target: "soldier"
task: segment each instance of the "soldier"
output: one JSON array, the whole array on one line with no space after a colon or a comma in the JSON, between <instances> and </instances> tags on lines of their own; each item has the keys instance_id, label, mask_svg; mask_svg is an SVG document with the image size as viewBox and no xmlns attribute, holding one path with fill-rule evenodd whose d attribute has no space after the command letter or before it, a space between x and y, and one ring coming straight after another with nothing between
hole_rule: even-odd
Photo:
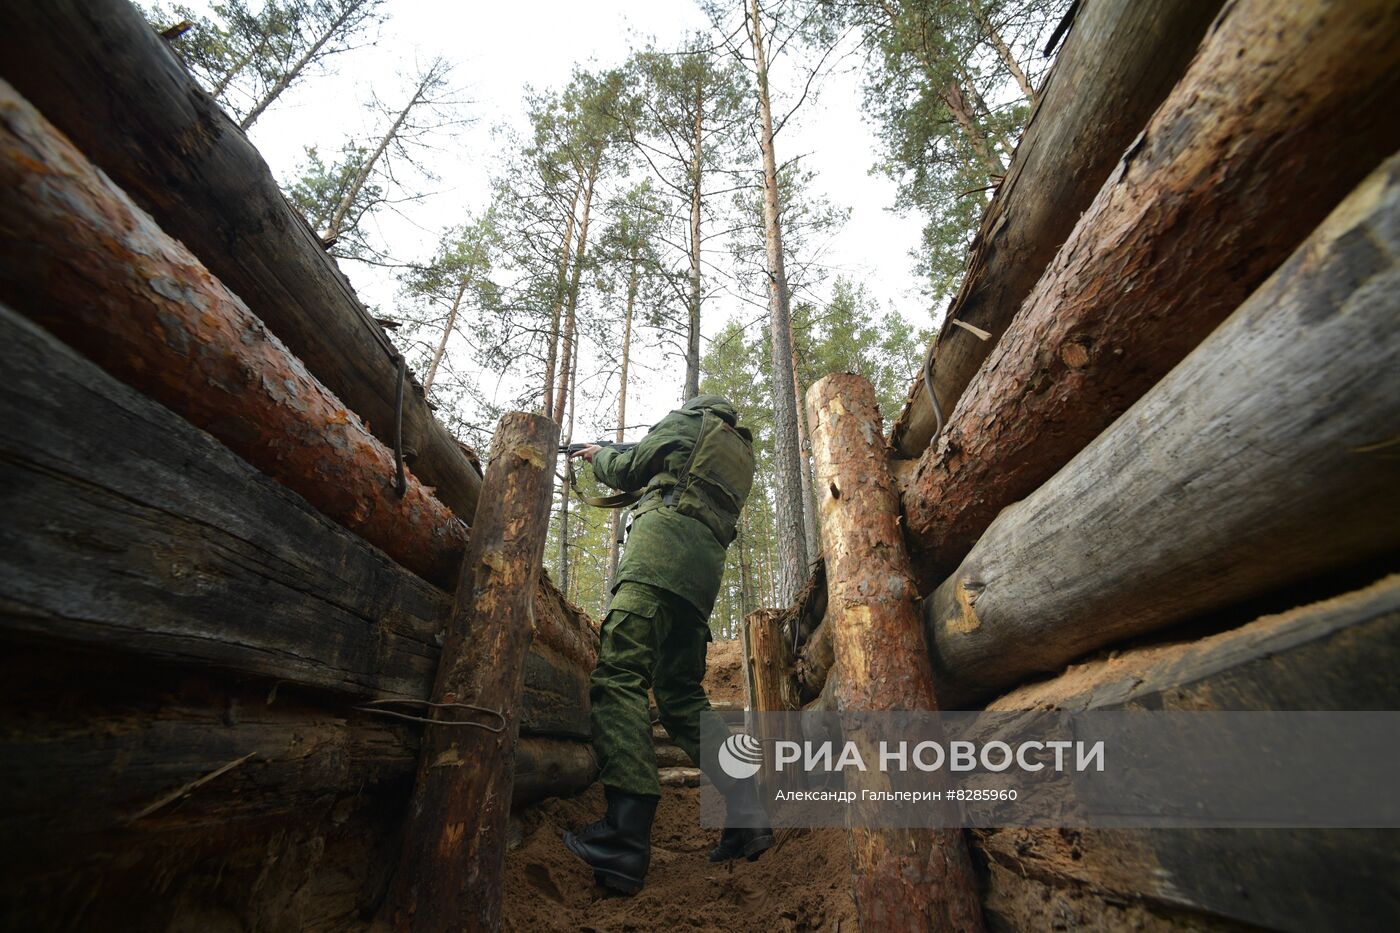
<instances>
[{"instance_id":1,"label":"soldier","mask_svg":"<svg viewBox=\"0 0 1400 933\"><path fill-rule=\"evenodd\" d=\"M631 509L631 526L601 633L600 653L590 687L592 733L608 804L605 818L576 833L564 833L565 845L594 869L596 882L631 895L641 889L649 863L651 827L660 792L648 710L648 688L654 692L662 724L673 739L727 798L726 828L709 860L754 859L773 844L772 830L753 828L766 821L753 778L739 782L722 773L715 760L701 761L700 716L711 708L702 685L709 631L708 620L718 592L727 548L734 538L739 515L753 482L752 432L738 425L736 409L721 396L699 395L661 419L633 449L620 450L592 445L572 454L590 461L597 480L638 497Z\"/></svg>"}]
</instances>

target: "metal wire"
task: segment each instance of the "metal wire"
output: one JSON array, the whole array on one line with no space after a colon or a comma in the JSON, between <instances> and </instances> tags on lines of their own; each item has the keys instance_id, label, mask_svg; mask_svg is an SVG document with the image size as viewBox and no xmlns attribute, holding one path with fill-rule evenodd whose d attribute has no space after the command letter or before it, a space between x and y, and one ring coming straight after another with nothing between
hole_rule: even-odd
<instances>
[{"instance_id":1,"label":"metal wire","mask_svg":"<svg viewBox=\"0 0 1400 933\"><path fill-rule=\"evenodd\" d=\"M423 700L385 698L371 701L366 705L353 707L357 711L425 724L444 726L478 728L497 734L504 732L507 725L507 720L502 711L472 704L458 703L439 703ZM381 708L390 705L420 706L435 709L462 709L483 713L496 717L499 721L498 726L464 720L439 720L407 714Z\"/></svg>"}]
</instances>

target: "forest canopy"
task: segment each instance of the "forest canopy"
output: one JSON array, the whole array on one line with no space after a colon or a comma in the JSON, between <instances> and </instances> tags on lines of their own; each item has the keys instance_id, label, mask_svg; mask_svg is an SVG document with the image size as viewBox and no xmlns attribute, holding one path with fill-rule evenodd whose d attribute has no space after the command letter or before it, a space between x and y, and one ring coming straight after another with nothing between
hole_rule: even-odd
<instances>
[{"instance_id":1,"label":"forest canopy","mask_svg":"<svg viewBox=\"0 0 1400 933\"><path fill-rule=\"evenodd\" d=\"M859 372L873 381L886 422L896 415L930 338L961 278L967 247L1041 92L1068 0L702 0L665 36L628 35L611 58L580 47L567 79L499 89L467 59L414 53L386 70L377 49L413 47L422 26L399 0L225 0L220 3L146 6L146 16L203 87L258 144L284 153L274 164L287 198L369 299L444 423L465 443L489 451L491 425L507 409L541 410L560 422L565 440L635 440L663 411L702 391L729 396L757 437L758 473L711 624L717 636L732 638L746 612L790 602L818 554L803 398L809 385L830 372ZM602 611L617 558L617 517L572 498L562 462L545 566L566 594L590 613ZM864 117L860 170L885 180L886 204L859 203L824 182L822 152L851 142L829 134L828 102L844 96ZM882 252L880 269L845 262L841 237L855 210L897 213L913 236ZM314 133L296 118L309 101L337 110L339 133ZM481 177L464 197L455 188L465 165ZM892 298L885 280L901 277L921 284ZM588 468L579 469L579 488L595 492Z\"/></svg>"}]
</instances>

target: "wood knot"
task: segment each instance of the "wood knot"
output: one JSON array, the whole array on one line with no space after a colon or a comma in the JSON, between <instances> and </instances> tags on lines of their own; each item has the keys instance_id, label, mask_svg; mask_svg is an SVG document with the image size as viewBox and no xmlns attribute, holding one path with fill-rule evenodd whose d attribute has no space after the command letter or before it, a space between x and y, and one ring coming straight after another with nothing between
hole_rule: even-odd
<instances>
[{"instance_id":1,"label":"wood knot","mask_svg":"<svg viewBox=\"0 0 1400 933\"><path fill-rule=\"evenodd\" d=\"M1088 365L1090 358L1089 347L1083 342L1070 342L1063 345L1059 351L1059 355L1064 364L1072 369L1082 369Z\"/></svg>"}]
</instances>

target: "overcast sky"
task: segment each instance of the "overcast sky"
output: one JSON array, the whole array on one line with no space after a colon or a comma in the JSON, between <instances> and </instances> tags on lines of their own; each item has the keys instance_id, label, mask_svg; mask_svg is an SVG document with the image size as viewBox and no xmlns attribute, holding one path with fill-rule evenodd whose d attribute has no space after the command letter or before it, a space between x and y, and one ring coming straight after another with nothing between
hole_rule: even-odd
<instances>
[{"instance_id":1,"label":"overcast sky","mask_svg":"<svg viewBox=\"0 0 1400 933\"><path fill-rule=\"evenodd\" d=\"M689 31L709 28L705 16L691 0L533 0L500 3L475 0L387 0L387 17L370 45L347 53L334 62L335 76L315 75L290 91L253 127L252 136L279 178L291 178L306 145L317 144L329 155L348 137L371 138L379 131L364 105L373 91L388 102L396 101L416 67L440 55L456 63L453 79L473 123L440 143L429 162L439 179L429 187L433 194L393 212L382 211L370 221L375 238L398 259L419 259L431 254L439 231L461 221L463 211L484 209L500 143L492 131L503 125L522 127L525 88L558 88L567 82L575 65L607 67L621 63L632 49L653 38L660 47L677 46ZM932 325L928 301L920 297L908 250L918 244L922 220L893 215L894 185L868 172L878 147L870 127L862 119L858 76L849 69L830 76L776 143L780 160L803 153L808 167L818 172L816 187L831 203L852 209L849 223L825 246L824 263L866 285L877 298L923 328ZM676 404L680 380L673 365L652 357L629 392L632 423L650 423ZM397 291L393 274L358 263L341 261L365 301L391 312ZM734 314L753 319L757 310L721 299L706 305L703 332L711 336ZM578 435L612 423L603 402L596 414L581 409ZM780 60L773 67L778 85L794 74L797 63ZM497 383L489 379L483 388L490 394Z\"/></svg>"}]
</instances>

